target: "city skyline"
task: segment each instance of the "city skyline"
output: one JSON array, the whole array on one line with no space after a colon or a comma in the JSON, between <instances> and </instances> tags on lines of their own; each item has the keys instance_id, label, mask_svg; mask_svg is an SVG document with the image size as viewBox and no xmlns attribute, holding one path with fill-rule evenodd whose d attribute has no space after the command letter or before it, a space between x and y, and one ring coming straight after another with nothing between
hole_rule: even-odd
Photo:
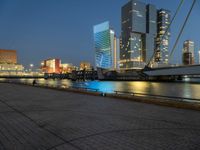
<instances>
[{"instance_id":1,"label":"city skyline","mask_svg":"<svg viewBox=\"0 0 200 150\"><path fill-rule=\"evenodd\" d=\"M71 2L61 1L57 2L54 0L32 1L26 2L21 0L16 3L14 0L2 0L0 4L1 9L0 13L0 17L3 22L0 26L0 48L5 49L16 49L18 52L20 62L26 66L31 63L38 65L41 60L49 58L59 58L68 63L72 62L73 64L77 65L82 61L90 61L94 66L94 46L92 29L93 25L109 20L118 37L120 35L121 27L120 21L121 19L121 7L129 0L124 0L119 2L115 2L113 6L113 0L104 0L100 2L94 2L90 0L82 2L82 1ZM199 10L199 2L198 0L188 24L177 48L175 55L179 57L179 63L181 63L182 43L188 39L195 42L195 56L198 57L198 51L200 47L200 40L198 33L195 29L200 25L200 21L196 21ZM169 9L174 15L174 11L178 5L179 1L175 1L172 7L170 3L163 0L141 0L142 2L154 4L158 8ZM192 3L186 1L178 18L175 23L181 25L184 19L182 14L186 15L187 11L191 4ZM171 31L172 33L173 31L171 41L175 40L174 35L178 35L176 29L173 24ZM72 11L77 7L80 11L76 12ZM173 43L172 41L170 46L171 47ZM110 10L112 6L112 13Z\"/></svg>"}]
</instances>

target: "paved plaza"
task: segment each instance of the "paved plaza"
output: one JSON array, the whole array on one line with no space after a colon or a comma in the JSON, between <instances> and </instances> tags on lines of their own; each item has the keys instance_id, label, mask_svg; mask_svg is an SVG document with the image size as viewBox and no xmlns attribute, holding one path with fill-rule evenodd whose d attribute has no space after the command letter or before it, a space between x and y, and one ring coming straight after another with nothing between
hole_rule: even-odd
<instances>
[{"instance_id":1,"label":"paved plaza","mask_svg":"<svg viewBox=\"0 0 200 150\"><path fill-rule=\"evenodd\" d=\"M172 108L123 100L81 94L34 87L21 85L0 83L0 150L200 150L200 112L196 111Z\"/></svg>"}]
</instances>

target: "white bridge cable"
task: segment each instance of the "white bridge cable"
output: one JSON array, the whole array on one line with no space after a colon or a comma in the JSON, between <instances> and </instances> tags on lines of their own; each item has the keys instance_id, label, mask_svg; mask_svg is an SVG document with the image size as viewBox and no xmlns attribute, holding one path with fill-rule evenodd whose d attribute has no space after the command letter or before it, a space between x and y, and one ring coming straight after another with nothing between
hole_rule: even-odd
<instances>
[{"instance_id":1,"label":"white bridge cable","mask_svg":"<svg viewBox=\"0 0 200 150\"><path fill-rule=\"evenodd\" d=\"M185 0L180 0L180 2L173 17L170 23L165 32L161 38L161 42L162 41L170 29L170 28L174 21L182 6ZM156 47L152 56L148 63L147 62L147 66L148 68L152 61L153 63L154 60L154 56L156 55L157 51L157 47Z\"/></svg>"},{"instance_id":2,"label":"white bridge cable","mask_svg":"<svg viewBox=\"0 0 200 150\"><path fill-rule=\"evenodd\" d=\"M177 38L172 50L169 56L169 59L172 57L176 48L181 36L182 35L184 30L189 18L191 15L191 13L195 5L196 1L197 0L193 0L192 6L191 7L188 13L183 25Z\"/></svg>"}]
</instances>

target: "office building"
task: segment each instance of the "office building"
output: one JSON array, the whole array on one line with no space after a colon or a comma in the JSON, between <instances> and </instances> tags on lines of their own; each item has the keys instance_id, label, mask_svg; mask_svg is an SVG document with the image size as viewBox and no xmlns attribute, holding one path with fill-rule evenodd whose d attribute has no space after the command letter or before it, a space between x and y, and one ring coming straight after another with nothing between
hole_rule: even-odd
<instances>
[{"instance_id":1,"label":"office building","mask_svg":"<svg viewBox=\"0 0 200 150\"><path fill-rule=\"evenodd\" d=\"M121 32L120 53L120 68L124 69L128 69L143 68L145 65L150 59L154 52L155 46L155 39L157 35L157 10L155 6L150 4L148 6L144 3L137 0L131 0L126 4L122 7L121 14L122 18L121 19Z\"/></svg>"},{"instance_id":2,"label":"office building","mask_svg":"<svg viewBox=\"0 0 200 150\"><path fill-rule=\"evenodd\" d=\"M45 73L59 73L62 71L60 70L61 64L61 60L59 59L48 59L43 61L42 60L41 67L42 71Z\"/></svg>"},{"instance_id":3,"label":"office building","mask_svg":"<svg viewBox=\"0 0 200 150\"><path fill-rule=\"evenodd\" d=\"M94 37L95 55L95 59L96 67L108 69L115 69L117 65L116 63L119 62L116 60L117 54L117 47L119 46L115 45L118 43L116 37L114 30L112 30L108 21L94 26L93 30L94 32Z\"/></svg>"},{"instance_id":4,"label":"office building","mask_svg":"<svg viewBox=\"0 0 200 150\"><path fill-rule=\"evenodd\" d=\"M170 12L169 10L161 9L159 10L158 11L158 27L156 43L156 49L155 62L156 62L160 64L168 64L169 62L169 46L170 30L169 26L170 24Z\"/></svg>"},{"instance_id":5,"label":"office building","mask_svg":"<svg viewBox=\"0 0 200 150\"><path fill-rule=\"evenodd\" d=\"M194 42L189 40L186 40L183 45L183 56L182 57L183 65L190 65L194 64Z\"/></svg>"},{"instance_id":6,"label":"office building","mask_svg":"<svg viewBox=\"0 0 200 150\"><path fill-rule=\"evenodd\" d=\"M9 64L3 63L5 64L0 64L0 71L4 72L7 71L23 71L24 69L23 65L19 64Z\"/></svg>"},{"instance_id":7,"label":"office building","mask_svg":"<svg viewBox=\"0 0 200 150\"><path fill-rule=\"evenodd\" d=\"M92 68L91 69L91 64L88 62L81 62L80 65L80 70L91 70Z\"/></svg>"},{"instance_id":8,"label":"office building","mask_svg":"<svg viewBox=\"0 0 200 150\"><path fill-rule=\"evenodd\" d=\"M65 64L61 64L60 67L60 72L63 73L72 73L73 70L75 70L75 66L74 68L73 64L69 63L63 63Z\"/></svg>"},{"instance_id":9,"label":"office building","mask_svg":"<svg viewBox=\"0 0 200 150\"><path fill-rule=\"evenodd\" d=\"M1 74L4 74L5 75L9 73L14 72L16 73L17 72L23 71L24 69L23 65L19 64L17 64L17 54L16 50L10 50L0 49L0 68Z\"/></svg>"},{"instance_id":10,"label":"office building","mask_svg":"<svg viewBox=\"0 0 200 150\"><path fill-rule=\"evenodd\" d=\"M16 64L17 62L17 55L16 50L8 50L0 49L0 63L3 64Z\"/></svg>"},{"instance_id":11,"label":"office building","mask_svg":"<svg viewBox=\"0 0 200 150\"><path fill-rule=\"evenodd\" d=\"M120 38L115 38L115 52L113 56L114 64L114 69L117 70L119 69L120 59Z\"/></svg>"}]
</instances>

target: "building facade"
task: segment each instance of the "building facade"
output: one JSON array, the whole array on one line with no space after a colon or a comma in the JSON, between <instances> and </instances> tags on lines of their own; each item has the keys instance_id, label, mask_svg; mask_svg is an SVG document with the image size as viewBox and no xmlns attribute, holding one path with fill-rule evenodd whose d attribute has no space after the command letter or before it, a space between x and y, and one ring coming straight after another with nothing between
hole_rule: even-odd
<instances>
[{"instance_id":1,"label":"building facade","mask_svg":"<svg viewBox=\"0 0 200 150\"><path fill-rule=\"evenodd\" d=\"M122 7L121 14L121 34L120 55L120 68L126 69L143 68L145 65L150 59L154 52L155 44L155 39L157 35L157 10L155 6L151 4L147 5L144 3L137 0L131 0L126 4Z\"/></svg>"},{"instance_id":2,"label":"building facade","mask_svg":"<svg viewBox=\"0 0 200 150\"><path fill-rule=\"evenodd\" d=\"M75 66L74 68L73 64L65 63L66 64L61 64L60 67L60 72L63 73L72 73L73 70L75 70Z\"/></svg>"},{"instance_id":3,"label":"building facade","mask_svg":"<svg viewBox=\"0 0 200 150\"><path fill-rule=\"evenodd\" d=\"M6 75L10 75L13 71L13 74L16 74L18 72L22 72L24 69L23 65L19 64L17 64L17 54L16 50L10 50L0 49L0 74L3 75L1 74Z\"/></svg>"},{"instance_id":4,"label":"building facade","mask_svg":"<svg viewBox=\"0 0 200 150\"><path fill-rule=\"evenodd\" d=\"M95 59L96 67L108 69L115 69L117 61L116 59L117 53L117 43L116 36L114 30L112 30L108 21L94 26L93 30L94 34L94 38L95 54Z\"/></svg>"},{"instance_id":5,"label":"building facade","mask_svg":"<svg viewBox=\"0 0 200 150\"><path fill-rule=\"evenodd\" d=\"M183 45L183 56L182 57L183 65L193 65L195 61L194 60L194 48L195 50L194 46L194 42L189 40L186 40Z\"/></svg>"},{"instance_id":6,"label":"building facade","mask_svg":"<svg viewBox=\"0 0 200 150\"><path fill-rule=\"evenodd\" d=\"M17 64L0 64L0 71L23 71L24 69L23 65Z\"/></svg>"},{"instance_id":7,"label":"building facade","mask_svg":"<svg viewBox=\"0 0 200 150\"><path fill-rule=\"evenodd\" d=\"M60 71L61 65L61 60L59 59L48 59L43 61L42 60L41 67L42 71L45 73L61 73L61 69Z\"/></svg>"},{"instance_id":8,"label":"building facade","mask_svg":"<svg viewBox=\"0 0 200 150\"><path fill-rule=\"evenodd\" d=\"M17 54L16 50L8 50L0 49L0 63L3 64L17 64Z\"/></svg>"},{"instance_id":9,"label":"building facade","mask_svg":"<svg viewBox=\"0 0 200 150\"><path fill-rule=\"evenodd\" d=\"M159 10L158 11L158 27L156 43L156 49L155 62L159 63L160 64L168 64L169 62L169 45L170 31L169 27L170 23L170 12L169 10L161 9Z\"/></svg>"},{"instance_id":10,"label":"building facade","mask_svg":"<svg viewBox=\"0 0 200 150\"><path fill-rule=\"evenodd\" d=\"M92 68L90 63L88 62L81 62L80 65L80 70L91 70Z\"/></svg>"}]
</instances>

